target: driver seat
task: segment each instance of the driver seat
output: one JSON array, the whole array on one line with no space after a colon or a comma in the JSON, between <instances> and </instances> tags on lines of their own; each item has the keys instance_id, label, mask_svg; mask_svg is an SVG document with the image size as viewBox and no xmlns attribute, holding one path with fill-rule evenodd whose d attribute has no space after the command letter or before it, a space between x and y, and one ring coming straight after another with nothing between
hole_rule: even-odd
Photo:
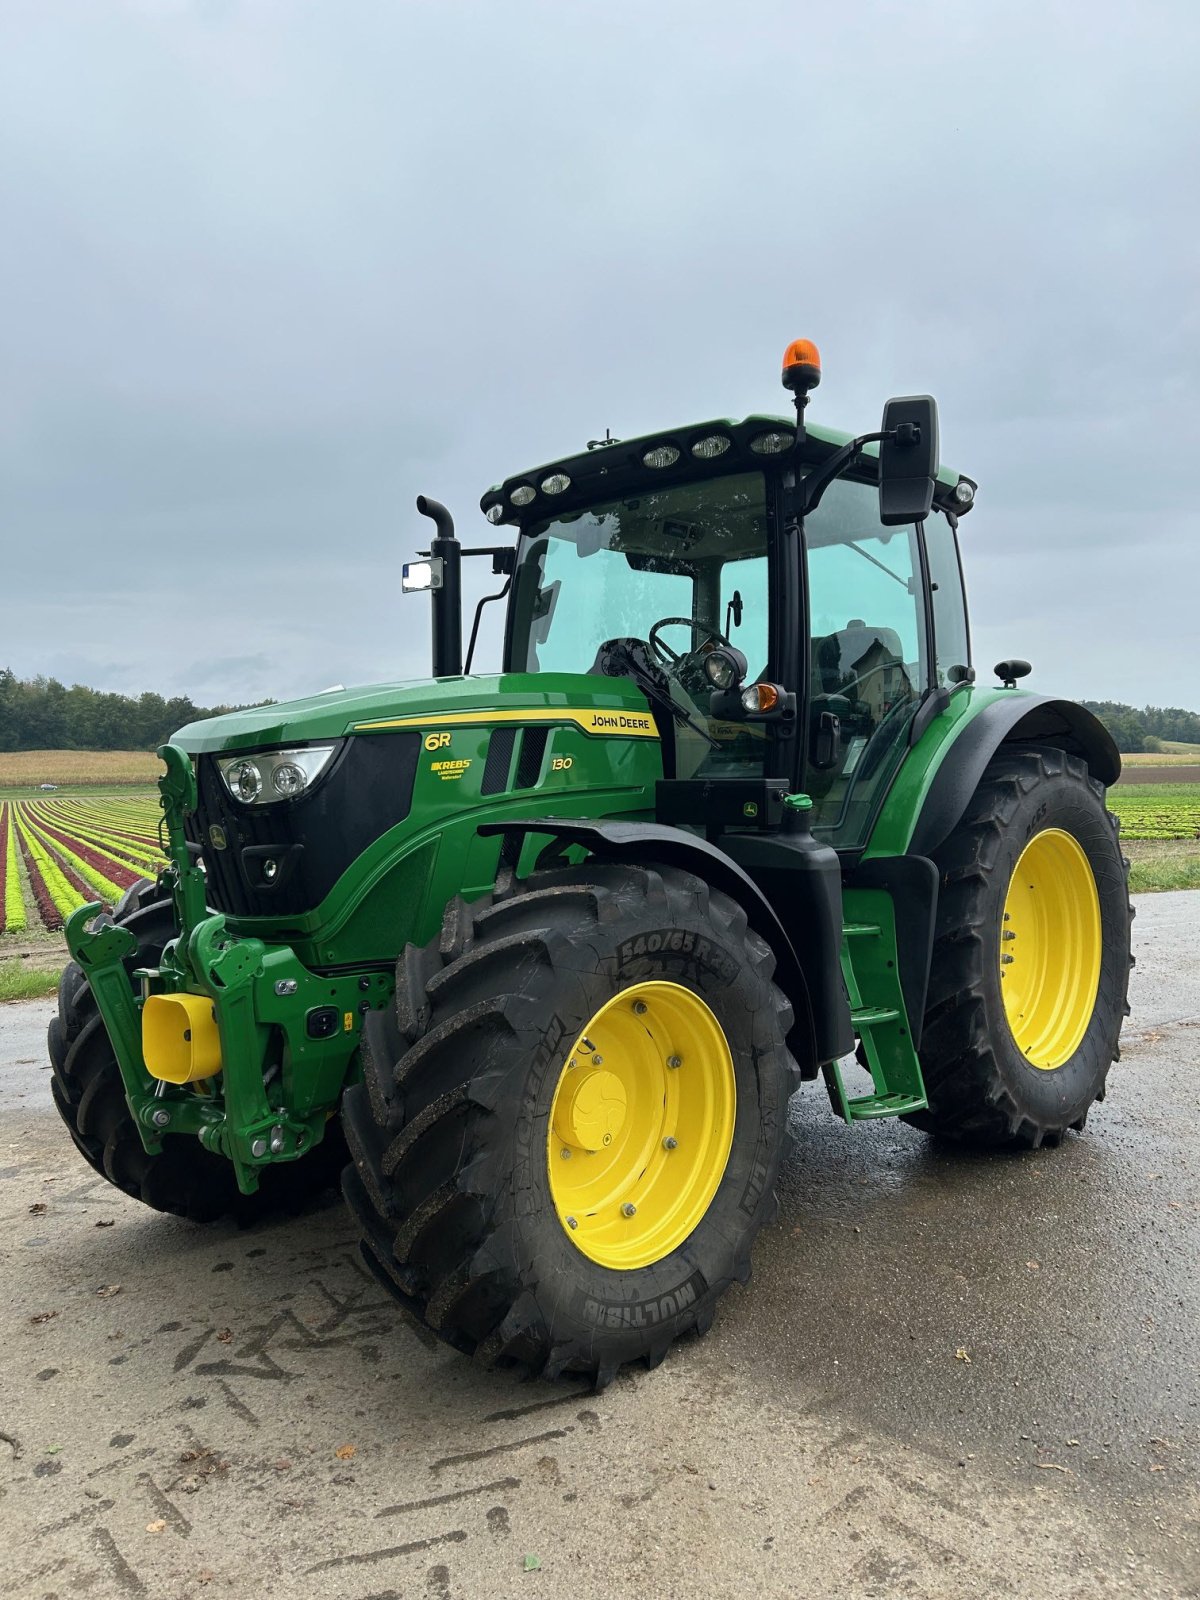
<instances>
[{"instance_id":1,"label":"driver seat","mask_svg":"<svg viewBox=\"0 0 1200 1600\"><path fill-rule=\"evenodd\" d=\"M858 703L871 714L872 721L877 723L892 704L911 695L912 688L903 657L903 644L897 632L887 627L867 625L862 619L850 619L845 628L820 639L815 650L815 677L823 695L839 695Z\"/></svg>"}]
</instances>

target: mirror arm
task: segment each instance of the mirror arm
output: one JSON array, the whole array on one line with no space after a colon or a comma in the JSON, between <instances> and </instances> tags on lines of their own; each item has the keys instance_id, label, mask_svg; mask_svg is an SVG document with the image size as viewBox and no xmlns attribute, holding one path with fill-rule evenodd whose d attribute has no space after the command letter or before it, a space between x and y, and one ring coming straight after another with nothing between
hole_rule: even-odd
<instances>
[{"instance_id":1,"label":"mirror arm","mask_svg":"<svg viewBox=\"0 0 1200 1600\"><path fill-rule=\"evenodd\" d=\"M515 549L511 546L489 546L487 547L464 547L461 551L461 557L488 556L492 558L492 575L511 575L515 569Z\"/></svg>"},{"instance_id":2,"label":"mirror arm","mask_svg":"<svg viewBox=\"0 0 1200 1600\"><path fill-rule=\"evenodd\" d=\"M503 599L507 596L511 587L511 577L507 577L501 590L494 594L481 597L475 611L464 668L464 675L470 674L483 609L486 604ZM486 553L481 551L468 553Z\"/></svg>"},{"instance_id":3,"label":"mirror arm","mask_svg":"<svg viewBox=\"0 0 1200 1600\"><path fill-rule=\"evenodd\" d=\"M897 430L887 430L861 435L842 447L816 471L801 480L801 492L803 497L802 516L806 516L815 511L826 489L854 460L863 446L868 443L895 439Z\"/></svg>"}]
</instances>

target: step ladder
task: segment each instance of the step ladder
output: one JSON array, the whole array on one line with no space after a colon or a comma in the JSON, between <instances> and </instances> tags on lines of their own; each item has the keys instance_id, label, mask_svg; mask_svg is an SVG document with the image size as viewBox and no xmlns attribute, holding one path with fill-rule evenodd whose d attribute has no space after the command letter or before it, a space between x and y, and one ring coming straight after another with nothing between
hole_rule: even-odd
<instances>
[{"instance_id":1,"label":"step ladder","mask_svg":"<svg viewBox=\"0 0 1200 1600\"><path fill-rule=\"evenodd\" d=\"M853 1097L847 1093L838 1061L825 1064L823 1071L833 1110L849 1123L902 1115L927 1108L928 1103L918 1057L913 1043L898 970L893 901L883 890L846 890L844 898L848 920L843 925L841 964L855 1030L873 1082L873 1093Z\"/></svg>"}]
</instances>

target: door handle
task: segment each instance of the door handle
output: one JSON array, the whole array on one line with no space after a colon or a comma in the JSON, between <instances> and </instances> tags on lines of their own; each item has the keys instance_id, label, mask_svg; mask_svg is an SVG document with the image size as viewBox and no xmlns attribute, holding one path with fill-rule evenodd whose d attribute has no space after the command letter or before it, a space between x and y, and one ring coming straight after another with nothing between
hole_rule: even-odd
<instances>
[{"instance_id":1,"label":"door handle","mask_svg":"<svg viewBox=\"0 0 1200 1600\"><path fill-rule=\"evenodd\" d=\"M841 721L838 715L832 712L826 711L819 715L812 742L811 763L817 770L827 770L835 765L838 759L840 749Z\"/></svg>"}]
</instances>

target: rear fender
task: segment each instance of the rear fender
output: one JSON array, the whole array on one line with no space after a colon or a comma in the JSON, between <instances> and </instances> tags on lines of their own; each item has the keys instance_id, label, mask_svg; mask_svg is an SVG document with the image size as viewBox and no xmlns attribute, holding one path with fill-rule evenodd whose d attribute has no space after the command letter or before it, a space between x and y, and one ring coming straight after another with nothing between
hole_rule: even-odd
<instances>
[{"instance_id":1,"label":"rear fender","mask_svg":"<svg viewBox=\"0 0 1200 1600\"><path fill-rule=\"evenodd\" d=\"M689 871L737 901L745 910L749 924L771 947L776 957L776 980L791 1002L796 1018L788 1041L806 1079L815 1076L819 1065L812 1002L802 966L795 949L773 907L746 871L719 848L680 829L656 823L615 821L578 822L557 817L482 824L477 831L482 835L548 835L565 845L579 845L595 855L647 866L668 865ZM837 949L827 953L830 960L837 961Z\"/></svg>"},{"instance_id":2,"label":"rear fender","mask_svg":"<svg viewBox=\"0 0 1200 1600\"><path fill-rule=\"evenodd\" d=\"M1108 787L1120 777L1121 759L1111 735L1091 712L1072 701L1006 690L993 696L964 722L940 762L921 803L905 853L928 857L945 841L964 814L990 760L1004 744L1053 746L1085 760L1093 777ZM912 753L919 758L919 748Z\"/></svg>"}]
</instances>

